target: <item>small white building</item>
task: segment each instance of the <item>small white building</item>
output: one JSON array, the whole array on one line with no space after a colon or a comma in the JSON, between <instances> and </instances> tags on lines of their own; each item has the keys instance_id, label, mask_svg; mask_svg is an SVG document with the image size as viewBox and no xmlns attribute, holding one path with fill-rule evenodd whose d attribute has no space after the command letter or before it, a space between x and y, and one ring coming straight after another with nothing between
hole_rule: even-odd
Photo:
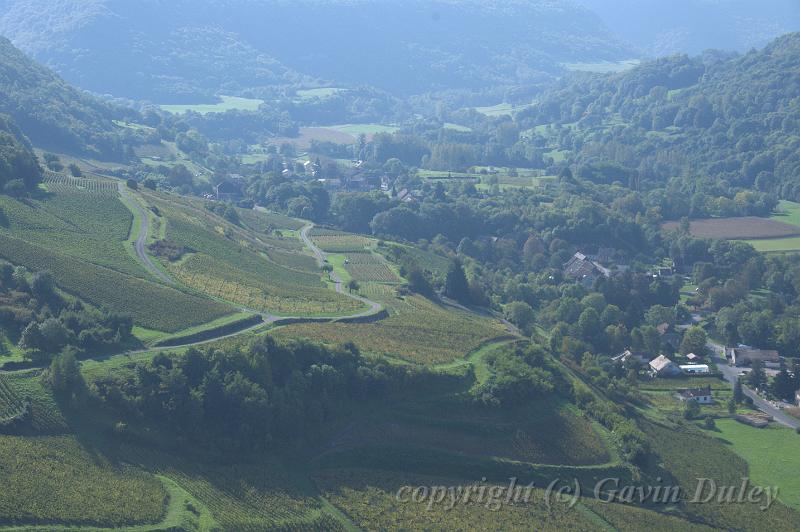
<instances>
[{"instance_id":1,"label":"small white building","mask_svg":"<svg viewBox=\"0 0 800 532\"><path fill-rule=\"evenodd\" d=\"M710 386L704 388L688 389L682 390L677 393L681 401L695 400L699 404L711 404L714 402Z\"/></svg>"},{"instance_id":2,"label":"small white building","mask_svg":"<svg viewBox=\"0 0 800 532\"><path fill-rule=\"evenodd\" d=\"M679 367L683 373L692 375L697 374L709 374L710 370L709 366L705 364L691 364L687 365L680 365Z\"/></svg>"}]
</instances>

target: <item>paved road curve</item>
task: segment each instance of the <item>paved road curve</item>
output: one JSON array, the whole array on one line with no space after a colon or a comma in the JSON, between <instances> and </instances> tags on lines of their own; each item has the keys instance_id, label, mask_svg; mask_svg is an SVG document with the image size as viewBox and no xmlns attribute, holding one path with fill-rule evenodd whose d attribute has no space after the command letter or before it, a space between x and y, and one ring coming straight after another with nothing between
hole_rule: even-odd
<instances>
[{"instance_id":1,"label":"paved road curve","mask_svg":"<svg viewBox=\"0 0 800 532\"><path fill-rule=\"evenodd\" d=\"M745 395L753 400L755 406L760 410L772 416L776 422L791 428L796 429L800 426L800 421L786 414L743 384L742 388ZM740 368L730 366L727 361L724 354L724 347L713 342L708 342L708 348L713 354L713 359L725 379L732 384L736 382L739 378Z\"/></svg>"},{"instance_id":2,"label":"paved road curve","mask_svg":"<svg viewBox=\"0 0 800 532\"><path fill-rule=\"evenodd\" d=\"M347 296L370 306L369 310L347 317L351 318L367 316L375 314L381 311L383 307L378 303L361 296L350 293L346 291L342 280L335 271L330 271L330 280L334 283L336 292ZM302 228L300 235L305 245L312 251L316 258L319 266L322 267L327 261L327 254L314 244L309 235L310 230L315 226L313 224L309 224Z\"/></svg>"},{"instance_id":3,"label":"paved road curve","mask_svg":"<svg viewBox=\"0 0 800 532\"><path fill-rule=\"evenodd\" d=\"M135 251L139 259L147 270L150 273L161 281L167 284L174 285L174 281L156 266L146 252L146 246L149 229L149 217L146 210L133 195L127 189L126 185L121 181L118 185L119 193L138 213L140 221L137 238L134 244Z\"/></svg>"}]
</instances>

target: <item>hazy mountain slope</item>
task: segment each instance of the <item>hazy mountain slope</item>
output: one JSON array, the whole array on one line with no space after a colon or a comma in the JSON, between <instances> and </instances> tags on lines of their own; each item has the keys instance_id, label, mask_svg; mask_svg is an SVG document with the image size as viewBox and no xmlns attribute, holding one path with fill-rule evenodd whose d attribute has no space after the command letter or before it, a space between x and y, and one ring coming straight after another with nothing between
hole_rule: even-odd
<instances>
[{"instance_id":1,"label":"hazy mountain slope","mask_svg":"<svg viewBox=\"0 0 800 532\"><path fill-rule=\"evenodd\" d=\"M546 72L556 72L558 62L626 59L634 53L615 39L595 15L568 0L497 1L451 0L327 0L265 0L191 0L126 2L122 0L6 0L1 3L0 32L75 83L90 90L159 101L197 99L219 92L309 81L320 78L346 84L369 84L395 91L420 92L431 89L540 81Z\"/></svg>"},{"instance_id":2,"label":"hazy mountain slope","mask_svg":"<svg viewBox=\"0 0 800 532\"><path fill-rule=\"evenodd\" d=\"M762 47L776 37L789 32L800 30L800 3L795 0L613 0L579 0L592 10L620 37L633 43L651 57L680 53L696 54L710 48L744 51L754 47Z\"/></svg>"},{"instance_id":3,"label":"hazy mountain slope","mask_svg":"<svg viewBox=\"0 0 800 532\"><path fill-rule=\"evenodd\" d=\"M112 121L121 112L70 86L50 70L36 63L19 51L6 39L0 37L0 112L11 116L25 135L36 145L46 148L104 157L120 157L122 149L116 129Z\"/></svg>"},{"instance_id":4,"label":"hazy mountain slope","mask_svg":"<svg viewBox=\"0 0 800 532\"><path fill-rule=\"evenodd\" d=\"M581 75L563 83L561 88L543 95L538 104L520 113L518 118L525 128L548 123L574 124L574 129L563 141L575 148L575 160L580 166L609 160L639 174L642 178L663 181L674 176L686 176L687 185L701 187L701 179L708 177L727 180L731 185L775 193L786 199L800 200L800 140L797 135L800 124L800 32L780 37L763 49L739 56L709 53L695 58L676 56L647 63L627 73L611 76ZM611 168L607 176L608 181L619 180L624 171L616 172Z\"/></svg>"}]
</instances>

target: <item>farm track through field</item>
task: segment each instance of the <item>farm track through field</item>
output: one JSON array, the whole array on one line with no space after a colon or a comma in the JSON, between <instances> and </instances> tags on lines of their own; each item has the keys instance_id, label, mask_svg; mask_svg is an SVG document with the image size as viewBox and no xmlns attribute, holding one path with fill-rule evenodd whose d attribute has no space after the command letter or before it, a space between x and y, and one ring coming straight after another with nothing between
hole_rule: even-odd
<instances>
[{"instance_id":1,"label":"farm track through field","mask_svg":"<svg viewBox=\"0 0 800 532\"><path fill-rule=\"evenodd\" d=\"M138 214L139 220L139 227L132 230L138 233L134 245L137 256L147 270L154 276L161 281L174 286L174 281L157 267L146 253L146 245L149 229L149 218L146 210L132 194L126 189L126 185L121 182L118 185L118 190L126 205L130 205L135 209Z\"/></svg>"}]
</instances>

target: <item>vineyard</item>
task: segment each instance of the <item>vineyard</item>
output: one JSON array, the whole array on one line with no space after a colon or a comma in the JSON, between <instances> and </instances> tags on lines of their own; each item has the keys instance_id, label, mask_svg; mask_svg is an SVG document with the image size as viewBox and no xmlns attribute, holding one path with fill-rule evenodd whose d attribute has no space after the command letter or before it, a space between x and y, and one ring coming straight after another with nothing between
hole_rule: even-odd
<instances>
[{"instance_id":1,"label":"vineyard","mask_svg":"<svg viewBox=\"0 0 800 532\"><path fill-rule=\"evenodd\" d=\"M352 278L359 282L398 283L402 280L395 274L382 258L370 252L351 252L346 254L345 268Z\"/></svg>"},{"instance_id":2,"label":"vineyard","mask_svg":"<svg viewBox=\"0 0 800 532\"><path fill-rule=\"evenodd\" d=\"M6 234L58 253L128 274L145 278L147 274L125 247L128 238L133 217L117 196L67 190L41 199L22 202L0 195L0 205L9 221L5 227L0 227L0 234Z\"/></svg>"},{"instance_id":3,"label":"vineyard","mask_svg":"<svg viewBox=\"0 0 800 532\"><path fill-rule=\"evenodd\" d=\"M508 504L499 509L487 504L487 498L479 499L477 488L467 503L460 503L456 509L448 510L446 504L433 504L429 510L427 502L417 503L398 499L398 491L405 486L450 486L473 485L477 481L423 476L403 473L355 469L319 471L315 476L315 481L326 498L364 530L530 530L559 532L565 530L596 530L596 525L581 512L569 509L565 503L554 501L549 509L546 504L543 489L533 489L529 503Z\"/></svg>"},{"instance_id":4,"label":"vineyard","mask_svg":"<svg viewBox=\"0 0 800 532\"><path fill-rule=\"evenodd\" d=\"M0 436L0 468L3 472L3 490L0 490L0 513L4 524L52 523L109 527L158 522L162 517L167 499L167 494L161 482L136 470L111 463L100 454L86 452L74 438L63 436L49 436L30 438L11 436Z\"/></svg>"},{"instance_id":5,"label":"vineyard","mask_svg":"<svg viewBox=\"0 0 800 532\"><path fill-rule=\"evenodd\" d=\"M325 252L334 253L362 252L367 248L373 246L377 241L371 238L359 235L333 230L315 227L311 232L310 235L316 245Z\"/></svg>"},{"instance_id":6,"label":"vineyard","mask_svg":"<svg viewBox=\"0 0 800 532\"><path fill-rule=\"evenodd\" d=\"M99 266L16 239L6 236L0 232L0 256L33 271L50 271L59 287L96 306L132 316L136 324L148 328L165 332L173 332L211 321L232 312L228 306L162 285Z\"/></svg>"},{"instance_id":7,"label":"vineyard","mask_svg":"<svg viewBox=\"0 0 800 532\"><path fill-rule=\"evenodd\" d=\"M205 455L179 456L169 453L155 452L151 449L124 445L118 458L126 461L139 464L147 470L156 471L174 481L192 495L212 513L221 530L233 530L245 532L255 532L264 530L331 531L342 530L341 526L325 507L299 471L291 468L275 458L260 456L257 460L243 459L234 463L226 458Z\"/></svg>"},{"instance_id":8,"label":"vineyard","mask_svg":"<svg viewBox=\"0 0 800 532\"><path fill-rule=\"evenodd\" d=\"M58 193L70 191L84 191L98 193L104 193L110 195L116 195L118 188L117 183L106 179L92 179L76 177L54 172L45 169L43 180L47 190L54 193Z\"/></svg>"},{"instance_id":9,"label":"vineyard","mask_svg":"<svg viewBox=\"0 0 800 532\"><path fill-rule=\"evenodd\" d=\"M37 371L27 371L0 376L0 386L3 397L0 401L1 415L12 415L28 407L29 411L22 426L26 432L31 431L38 434L56 434L63 433L66 429L66 423L58 407L51 394L41 382L41 373Z\"/></svg>"},{"instance_id":10,"label":"vineyard","mask_svg":"<svg viewBox=\"0 0 800 532\"><path fill-rule=\"evenodd\" d=\"M190 209L158 201L158 207L167 220L167 238L197 252L179 262L166 265L179 281L203 293L259 311L290 315L303 314L307 315L346 314L362 309L363 305L326 287L311 257L304 255L293 257L297 266L314 268L310 271L291 269L266 258L247 238L249 233L238 234L241 229L234 230L222 219L208 219ZM287 260L286 253L276 255ZM219 225L207 225L209 221Z\"/></svg>"},{"instance_id":11,"label":"vineyard","mask_svg":"<svg viewBox=\"0 0 800 532\"><path fill-rule=\"evenodd\" d=\"M21 397L12 389L4 376L0 374L0 431L4 427L13 425L30 417L31 413L31 405L29 401Z\"/></svg>"},{"instance_id":12,"label":"vineyard","mask_svg":"<svg viewBox=\"0 0 800 532\"><path fill-rule=\"evenodd\" d=\"M258 311L289 315L309 314L314 315L332 314L336 315L353 313L363 308L361 303L325 288L316 277L295 273L296 283L286 282L277 283L277 279L264 274L258 275L242 269L236 269L229 264L206 255L198 253L186 258L179 264L169 265L169 269L179 281L206 294ZM265 266L269 264L262 260Z\"/></svg>"},{"instance_id":13,"label":"vineyard","mask_svg":"<svg viewBox=\"0 0 800 532\"><path fill-rule=\"evenodd\" d=\"M415 405L414 411L408 411L404 406L391 410L387 417L391 422L381 421L367 422L355 428L340 445L357 447L364 444L394 446L419 449L434 449L471 456L506 459L535 464L598 465L607 463L611 458L604 442L590 422L571 409L557 404L541 403L534 409L524 407L514 414L487 409L483 412L480 406L445 401ZM568 447L562 444L566 441L572 442Z\"/></svg>"},{"instance_id":14,"label":"vineyard","mask_svg":"<svg viewBox=\"0 0 800 532\"><path fill-rule=\"evenodd\" d=\"M384 354L422 364L437 364L451 362L460 358L489 340L506 334L504 327L492 319L484 318L456 308L441 305L417 295L412 295L404 298L376 299L387 307L390 317L377 323L339 323L335 324L311 323L290 325L276 330L274 334L283 337L306 337L314 340L334 343L355 342L363 351L374 354Z\"/></svg>"}]
</instances>

